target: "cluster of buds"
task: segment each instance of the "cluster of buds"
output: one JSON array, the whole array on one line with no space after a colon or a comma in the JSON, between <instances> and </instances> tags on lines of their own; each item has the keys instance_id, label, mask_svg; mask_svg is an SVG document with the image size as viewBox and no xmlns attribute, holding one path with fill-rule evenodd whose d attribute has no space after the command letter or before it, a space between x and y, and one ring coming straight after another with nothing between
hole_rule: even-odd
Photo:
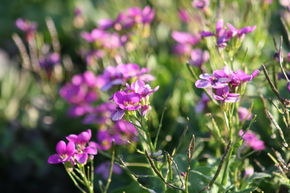
<instances>
[{"instance_id":1,"label":"cluster of buds","mask_svg":"<svg viewBox=\"0 0 290 193\"><path fill-rule=\"evenodd\" d=\"M17 28L25 33L26 40L29 41L33 38L34 38L37 28L37 24L34 22L29 21L21 18L18 18L15 23Z\"/></svg>"},{"instance_id":2,"label":"cluster of buds","mask_svg":"<svg viewBox=\"0 0 290 193\"><path fill-rule=\"evenodd\" d=\"M205 73L200 75L200 79L195 82L195 86L198 88L207 88L211 87L213 89L212 94L213 92L213 96L216 100L228 103L233 103L238 101L239 99L240 94L238 93L234 93L239 85L246 82L251 81L254 77L258 75L259 71L260 70L256 70L250 75L246 74L244 71L240 70L233 72L230 68L226 66L223 70L216 70L212 73L214 74L209 74Z\"/></svg>"}]
</instances>

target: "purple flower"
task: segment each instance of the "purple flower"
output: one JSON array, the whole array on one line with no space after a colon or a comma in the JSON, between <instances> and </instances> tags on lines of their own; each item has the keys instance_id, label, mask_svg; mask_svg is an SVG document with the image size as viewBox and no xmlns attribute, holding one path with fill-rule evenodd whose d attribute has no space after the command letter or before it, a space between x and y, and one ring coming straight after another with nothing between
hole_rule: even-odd
<instances>
[{"instance_id":1,"label":"purple flower","mask_svg":"<svg viewBox=\"0 0 290 193\"><path fill-rule=\"evenodd\" d=\"M238 101L240 95L235 93L230 93L229 91L229 87L227 86L225 87L216 89L215 92L216 93L212 96L217 100L222 101L228 103L234 103Z\"/></svg>"},{"instance_id":2,"label":"purple flower","mask_svg":"<svg viewBox=\"0 0 290 193\"><path fill-rule=\"evenodd\" d=\"M237 36L241 39L244 38L245 35L252 32L256 29L256 26L251 26L245 27L241 29L240 30L235 28L235 27L230 24L226 24L228 28L224 27L224 23L222 19L219 19L216 24L216 29L215 33L212 32L202 31L201 34L202 37L216 36L217 42L217 46L221 48L223 48L227 46L228 41Z\"/></svg>"},{"instance_id":3,"label":"purple flower","mask_svg":"<svg viewBox=\"0 0 290 193\"><path fill-rule=\"evenodd\" d=\"M76 147L76 151L74 156L76 160L77 161L82 164L86 163L89 156L90 155L92 156L97 154L97 144L96 144L93 142L89 142L91 138L91 130L89 129L85 131L80 133L79 135L72 134L66 137L66 139L70 142L74 143ZM88 143L88 147L87 145Z\"/></svg>"},{"instance_id":4,"label":"purple flower","mask_svg":"<svg viewBox=\"0 0 290 193\"><path fill-rule=\"evenodd\" d=\"M52 53L50 54L49 54L45 57L41 58L39 62L41 68L45 70L46 72L50 73L55 65L60 63L60 57L58 53Z\"/></svg>"},{"instance_id":5,"label":"purple flower","mask_svg":"<svg viewBox=\"0 0 290 193\"><path fill-rule=\"evenodd\" d=\"M209 6L209 0L193 0L192 2L192 6L199 9L204 9Z\"/></svg>"},{"instance_id":6,"label":"purple flower","mask_svg":"<svg viewBox=\"0 0 290 193\"><path fill-rule=\"evenodd\" d=\"M144 81L140 80L138 80L134 82L131 85L127 84L126 83L127 89L127 91L131 91L137 93L141 95L141 97L145 98L145 97L149 96L155 92L159 89L159 86L158 86L153 89L151 89L150 85L144 83Z\"/></svg>"},{"instance_id":7,"label":"purple flower","mask_svg":"<svg viewBox=\"0 0 290 193\"><path fill-rule=\"evenodd\" d=\"M155 16L155 12L150 6L146 6L142 11L142 23L147 24L151 23Z\"/></svg>"},{"instance_id":8,"label":"purple flower","mask_svg":"<svg viewBox=\"0 0 290 193\"><path fill-rule=\"evenodd\" d=\"M180 43L176 44L173 48L173 53L177 54L178 55L190 55L192 48L192 46L188 44L178 44Z\"/></svg>"},{"instance_id":9,"label":"purple flower","mask_svg":"<svg viewBox=\"0 0 290 193\"><path fill-rule=\"evenodd\" d=\"M89 34L89 32L83 32L81 35L81 37L87 41L87 42L92 43L96 41L102 41L102 40L105 36L106 32L100 29L96 29L92 30Z\"/></svg>"},{"instance_id":10,"label":"purple flower","mask_svg":"<svg viewBox=\"0 0 290 193\"><path fill-rule=\"evenodd\" d=\"M83 121L84 124L101 124L99 125L107 124L111 119L112 114L115 110L116 109L116 105L112 103L107 102L107 103L100 104L100 105L92 109L92 111L87 115Z\"/></svg>"},{"instance_id":11,"label":"purple flower","mask_svg":"<svg viewBox=\"0 0 290 193\"><path fill-rule=\"evenodd\" d=\"M248 177L254 174L254 168L252 167L247 167L244 173L244 176L247 177Z\"/></svg>"},{"instance_id":12,"label":"purple flower","mask_svg":"<svg viewBox=\"0 0 290 193\"><path fill-rule=\"evenodd\" d=\"M191 52L191 57L189 61L190 64L197 67L201 67L201 65L209 60L209 55L208 51L204 51L200 49L193 49Z\"/></svg>"},{"instance_id":13,"label":"purple flower","mask_svg":"<svg viewBox=\"0 0 290 193\"><path fill-rule=\"evenodd\" d=\"M99 29L103 30L107 30L113 27L115 23L112 19L102 19L97 22L99 27Z\"/></svg>"},{"instance_id":14,"label":"purple flower","mask_svg":"<svg viewBox=\"0 0 290 193\"><path fill-rule=\"evenodd\" d=\"M95 172L95 173L100 174L101 174L104 180L108 179L110 166L110 162L108 161L101 163L100 165L96 167ZM116 174L121 174L122 172L121 168L118 165L114 164L113 169L113 173Z\"/></svg>"},{"instance_id":15,"label":"purple flower","mask_svg":"<svg viewBox=\"0 0 290 193\"><path fill-rule=\"evenodd\" d=\"M205 108L206 108L208 103L210 100L210 99L207 94L203 92L201 98L200 102L196 104L198 105L195 106L195 110L198 114L199 113L203 112Z\"/></svg>"},{"instance_id":16,"label":"purple flower","mask_svg":"<svg viewBox=\"0 0 290 193\"><path fill-rule=\"evenodd\" d=\"M28 41L32 39L34 36L36 32L37 26L38 25L34 22L31 22L27 20L20 18L18 18L15 23L17 28L24 32L26 34L26 38Z\"/></svg>"},{"instance_id":17,"label":"purple flower","mask_svg":"<svg viewBox=\"0 0 290 193\"><path fill-rule=\"evenodd\" d=\"M98 141L98 145L97 147L101 150L105 151L111 148L113 139L112 138L109 132L105 130L100 130L99 132L98 130L97 137Z\"/></svg>"},{"instance_id":18,"label":"purple flower","mask_svg":"<svg viewBox=\"0 0 290 193\"><path fill-rule=\"evenodd\" d=\"M52 164L63 163L67 162L72 160L72 156L74 155L75 151L75 144L72 142L68 142L68 144L67 144L63 141L59 141L56 146L56 150L57 154L55 154L51 155L48 159L48 163Z\"/></svg>"},{"instance_id":19,"label":"purple flower","mask_svg":"<svg viewBox=\"0 0 290 193\"><path fill-rule=\"evenodd\" d=\"M287 89L290 94L290 82L288 82L287 85Z\"/></svg>"},{"instance_id":20,"label":"purple flower","mask_svg":"<svg viewBox=\"0 0 290 193\"><path fill-rule=\"evenodd\" d=\"M178 12L178 14L179 18L182 22L187 23L190 21L190 17L188 13L185 9L180 9Z\"/></svg>"},{"instance_id":21,"label":"purple flower","mask_svg":"<svg viewBox=\"0 0 290 193\"><path fill-rule=\"evenodd\" d=\"M244 141L245 141L245 145L249 146L255 150L260 151L260 150L264 150L265 148L264 142L263 141L258 139L256 135L252 132L251 131L247 131L245 134L244 131L240 130L239 133L240 137L241 135Z\"/></svg>"},{"instance_id":22,"label":"purple flower","mask_svg":"<svg viewBox=\"0 0 290 193\"><path fill-rule=\"evenodd\" d=\"M251 111L250 113L248 109L243 107L239 107L238 110L238 114L240 122L241 121L247 120L251 120L252 119L252 115Z\"/></svg>"},{"instance_id":23,"label":"purple flower","mask_svg":"<svg viewBox=\"0 0 290 193\"><path fill-rule=\"evenodd\" d=\"M186 32L182 32L174 31L171 35L173 39L177 42L181 44L188 44L192 45L192 46L197 44L200 40L200 37L199 36L195 36L191 34Z\"/></svg>"},{"instance_id":24,"label":"purple flower","mask_svg":"<svg viewBox=\"0 0 290 193\"><path fill-rule=\"evenodd\" d=\"M61 88L60 93L61 96L70 103L75 105L92 103L93 102L97 100L98 96L96 90L99 86L97 80L97 78L92 72L88 71L84 73L76 75L73 77L71 83L67 83L64 87Z\"/></svg>"},{"instance_id":25,"label":"purple flower","mask_svg":"<svg viewBox=\"0 0 290 193\"><path fill-rule=\"evenodd\" d=\"M135 64L121 64L115 67L111 66L107 67L102 75L99 76L99 78L103 83L101 90L106 91L108 90L115 85L119 85L123 84L130 79L135 78L148 82L154 80L154 78L152 75L148 74L149 70L148 68L140 68L139 65Z\"/></svg>"},{"instance_id":26,"label":"purple flower","mask_svg":"<svg viewBox=\"0 0 290 193\"><path fill-rule=\"evenodd\" d=\"M114 102L117 104L120 109L125 110L134 111L140 108L141 107L140 100L141 102L141 98L140 94L132 92L128 93L127 93L123 91L119 91L115 93L113 97Z\"/></svg>"}]
</instances>

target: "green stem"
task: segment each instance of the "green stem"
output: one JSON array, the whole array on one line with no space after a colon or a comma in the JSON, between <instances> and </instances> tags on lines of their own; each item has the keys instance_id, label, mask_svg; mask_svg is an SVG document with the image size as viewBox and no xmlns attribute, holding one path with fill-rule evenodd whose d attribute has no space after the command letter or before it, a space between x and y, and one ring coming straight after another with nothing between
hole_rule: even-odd
<instances>
[{"instance_id":1,"label":"green stem","mask_svg":"<svg viewBox=\"0 0 290 193\"><path fill-rule=\"evenodd\" d=\"M73 176L70 171L69 172L67 168L66 167L66 171L73 182L74 184L82 193L86 193L86 191L81 188L78 183Z\"/></svg>"},{"instance_id":2,"label":"green stem","mask_svg":"<svg viewBox=\"0 0 290 193\"><path fill-rule=\"evenodd\" d=\"M109 173L109 174L108 178L107 183L103 192L103 193L107 193L110 185L111 183L112 176L114 164L115 158L115 145L113 142L112 149L112 156L110 164Z\"/></svg>"}]
</instances>

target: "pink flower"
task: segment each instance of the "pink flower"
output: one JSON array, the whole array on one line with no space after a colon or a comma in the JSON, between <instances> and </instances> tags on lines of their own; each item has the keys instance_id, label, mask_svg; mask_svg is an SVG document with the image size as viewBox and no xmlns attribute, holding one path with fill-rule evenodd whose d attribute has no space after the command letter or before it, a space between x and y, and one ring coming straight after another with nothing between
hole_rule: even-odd
<instances>
[{"instance_id":1,"label":"pink flower","mask_svg":"<svg viewBox=\"0 0 290 193\"><path fill-rule=\"evenodd\" d=\"M245 134L244 131L240 130L239 133L240 137L241 135L244 141L245 141L245 145L246 145L254 149L255 150L260 151L265 149L265 146L263 141L258 139L256 135L252 132L251 131L247 131Z\"/></svg>"},{"instance_id":2,"label":"pink flower","mask_svg":"<svg viewBox=\"0 0 290 193\"><path fill-rule=\"evenodd\" d=\"M252 113L248 111L248 109L243 107L239 107L238 110L238 114L240 122L241 121L247 120L251 120L252 118Z\"/></svg>"},{"instance_id":3,"label":"pink flower","mask_svg":"<svg viewBox=\"0 0 290 193\"><path fill-rule=\"evenodd\" d=\"M57 154L55 154L51 155L48 159L48 163L52 164L63 163L67 162L72 160L72 156L74 155L75 151L75 144L73 142L69 142L67 145L64 141L59 141L56 146L56 150Z\"/></svg>"}]
</instances>

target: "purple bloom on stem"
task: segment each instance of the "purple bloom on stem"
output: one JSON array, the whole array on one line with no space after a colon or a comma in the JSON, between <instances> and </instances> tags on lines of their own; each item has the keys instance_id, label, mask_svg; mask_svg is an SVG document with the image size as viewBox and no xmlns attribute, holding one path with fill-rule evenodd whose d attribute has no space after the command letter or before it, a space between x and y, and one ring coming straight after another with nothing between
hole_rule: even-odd
<instances>
[{"instance_id":1,"label":"purple bloom on stem","mask_svg":"<svg viewBox=\"0 0 290 193\"><path fill-rule=\"evenodd\" d=\"M252 132L251 131L247 131L245 134L244 131L240 130L239 133L240 137L241 135L243 139L244 140L246 145L249 146L255 150L260 151L260 150L264 150L265 148L264 142L263 141L258 139L256 135Z\"/></svg>"},{"instance_id":2,"label":"purple bloom on stem","mask_svg":"<svg viewBox=\"0 0 290 193\"><path fill-rule=\"evenodd\" d=\"M202 31L201 34L202 37L216 36L217 44L218 47L223 48L227 46L227 42L231 40L233 38L237 36L241 39L244 38L245 35L252 32L256 29L256 26L248 26L241 29L237 29L233 26L231 24L227 24L227 27L229 28L224 27L224 23L222 19L219 19L216 23L216 29L215 33L211 32Z\"/></svg>"},{"instance_id":3,"label":"purple bloom on stem","mask_svg":"<svg viewBox=\"0 0 290 193\"><path fill-rule=\"evenodd\" d=\"M192 6L195 8L202 9L204 9L209 6L209 0L193 0L192 2Z\"/></svg>"},{"instance_id":4,"label":"purple bloom on stem","mask_svg":"<svg viewBox=\"0 0 290 193\"><path fill-rule=\"evenodd\" d=\"M79 135L72 134L66 137L66 139L70 142L74 143L76 146L76 151L74 156L78 162L82 164L87 162L87 160L90 154L92 156L97 154L97 145L93 142L89 142L91 138L91 130L89 129L85 131L80 133ZM88 147L87 145L88 143Z\"/></svg>"},{"instance_id":5,"label":"purple bloom on stem","mask_svg":"<svg viewBox=\"0 0 290 193\"><path fill-rule=\"evenodd\" d=\"M142 23L147 24L151 22L153 21L151 20L153 20L155 16L155 12L151 7L147 6L142 10Z\"/></svg>"},{"instance_id":6,"label":"purple bloom on stem","mask_svg":"<svg viewBox=\"0 0 290 193\"><path fill-rule=\"evenodd\" d=\"M239 107L238 110L238 114L240 122L241 121L247 120L251 120L252 119L252 115L251 111L250 113L248 109L243 107Z\"/></svg>"},{"instance_id":7,"label":"purple bloom on stem","mask_svg":"<svg viewBox=\"0 0 290 193\"><path fill-rule=\"evenodd\" d=\"M227 86L225 87L216 89L215 92L216 93L212 96L217 100L222 101L228 103L234 103L238 101L240 95L235 93L230 93L229 91L229 87Z\"/></svg>"},{"instance_id":8,"label":"purple bloom on stem","mask_svg":"<svg viewBox=\"0 0 290 193\"><path fill-rule=\"evenodd\" d=\"M174 31L171 35L173 39L177 42L181 44L188 44L193 45L197 44L200 40L200 37L199 36L195 36L191 34L186 32L182 32Z\"/></svg>"},{"instance_id":9,"label":"purple bloom on stem","mask_svg":"<svg viewBox=\"0 0 290 193\"><path fill-rule=\"evenodd\" d=\"M26 35L26 39L29 41L32 37L33 39L33 37L35 33L37 28L37 24L35 22L31 22L27 20L20 18L18 18L15 23L17 28L24 32Z\"/></svg>"},{"instance_id":10,"label":"purple bloom on stem","mask_svg":"<svg viewBox=\"0 0 290 193\"><path fill-rule=\"evenodd\" d=\"M141 95L141 97L145 97L149 96L155 92L159 89L159 86L158 86L153 89L151 89L150 85L146 84L141 80L138 80L134 82L131 85L127 84L126 83L127 89L128 91L132 91Z\"/></svg>"},{"instance_id":11,"label":"purple bloom on stem","mask_svg":"<svg viewBox=\"0 0 290 193\"><path fill-rule=\"evenodd\" d=\"M56 150L57 154L55 154L51 155L48 159L48 163L52 164L63 163L68 162L66 161L71 161L73 154L74 156L75 150L75 144L72 142L68 142L68 144L67 144L63 141L59 141L56 146Z\"/></svg>"},{"instance_id":12,"label":"purple bloom on stem","mask_svg":"<svg viewBox=\"0 0 290 193\"><path fill-rule=\"evenodd\" d=\"M201 67L201 65L209 60L209 55L208 51L204 51L200 49L193 49L191 52L191 57L189 61L190 64L197 67Z\"/></svg>"},{"instance_id":13,"label":"purple bloom on stem","mask_svg":"<svg viewBox=\"0 0 290 193\"><path fill-rule=\"evenodd\" d=\"M244 176L247 177L248 177L254 174L254 168L253 167L250 167L246 168L246 169L244 173Z\"/></svg>"},{"instance_id":14,"label":"purple bloom on stem","mask_svg":"<svg viewBox=\"0 0 290 193\"><path fill-rule=\"evenodd\" d=\"M105 103L101 104L93 109L92 110L85 118L83 121L84 124L93 124L91 123L100 124L104 124L109 123L107 122L111 120L112 113L115 111L116 107L116 105L112 103L106 102L108 103Z\"/></svg>"},{"instance_id":15,"label":"purple bloom on stem","mask_svg":"<svg viewBox=\"0 0 290 193\"><path fill-rule=\"evenodd\" d=\"M210 99L207 94L203 92L201 98L200 102L195 106L195 110L198 114L199 113L203 112L207 105L210 100Z\"/></svg>"},{"instance_id":16,"label":"purple bloom on stem","mask_svg":"<svg viewBox=\"0 0 290 193\"><path fill-rule=\"evenodd\" d=\"M179 18L182 22L187 23L190 21L190 17L188 13L185 9L180 9L178 12L178 14Z\"/></svg>"},{"instance_id":17,"label":"purple bloom on stem","mask_svg":"<svg viewBox=\"0 0 290 193\"><path fill-rule=\"evenodd\" d=\"M140 104L141 98L140 94L134 93L127 93L123 91L119 91L115 93L113 97L114 102L117 104L120 109L125 110L134 111L140 108L141 106Z\"/></svg>"},{"instance_id":18,"label":"purple bloom on stem","mask_svg":"<svg viewBox=\"0 0 290 193\"><path fill-rule=\"evenodd\" d=\"M49 73L50 73L55 65L60 63L60 57L58 53L53 53L49 54L49 55L45 57L40 59L39 63L41 68L48 72Z\"/></svg>"},{"instance_id":19,"label":"purple bloom on stem","mask_svg":"<svg viewBox=\"0 0 290 193\"><path fill-rule=\"evenodd\" d=\"M107 161L100 164L100 165L96 167L95 172L95 173L100 174L101 174L104 180L107 180L109 176L110 163L111 162ZM121 174L122 172L121 168L118 165L114 164L113 169L113 173L116 174Z\"/></svg>"},{"instance_id":20,"label":"purple bloom on stem","mask_svg":"<svg viewBox=\"0 0 290 193\"><path fill-rule=\"evenodd\" d=\"M192 46L188 44L181 44L177 43L179 44L174 45L173 49L173 53L177 54L178 55L190 55L192 48Z\"/></svg>"},{"instance_id":21,"label":"purple bloom on stem","mask_svg":"<svg viewBox=\"0 0 290 193\"><path fill-rule=\"evenodd\" d=\"M105 130L100 130L99 132L98 130L97 137L99 143L97 144L99 149L105 151L111 148L112 144L112 140L113 140L109 132Z\"/></svg>"},{"instance_id":22,"label":"purple bloom on stem","mask_svg":"<svg viewBox=\"0 0 290 193\"><path fill-rule=\"evenodd\" d=\"M99 29L104 30L105 30L109 29L113 27L115 23L112 19L102 19L97 22L97 23L99 27Z\"/></svg>"}]
</instances>

